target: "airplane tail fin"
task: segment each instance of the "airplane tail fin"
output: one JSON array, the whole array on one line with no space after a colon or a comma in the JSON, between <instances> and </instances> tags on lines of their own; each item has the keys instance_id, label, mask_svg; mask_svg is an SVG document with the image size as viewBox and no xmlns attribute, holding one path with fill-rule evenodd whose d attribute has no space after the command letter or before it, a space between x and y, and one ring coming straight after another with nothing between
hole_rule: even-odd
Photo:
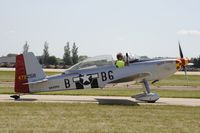
<instances>
[{"instance_id":1,"label":"airplane tail fin","mask_svg":"<svg viewBox=\"0 0 200 133\"><path fill-rule=\"evenodd\" d=\"M15 74L15 92L18 93L28 93L30 92L29 87L29 82L32 82L40 80L45 79L46 76L43 70L37 59L32 52L28 52L30 53L21 54L16 56Z\"/></svg>"}]
</instances>

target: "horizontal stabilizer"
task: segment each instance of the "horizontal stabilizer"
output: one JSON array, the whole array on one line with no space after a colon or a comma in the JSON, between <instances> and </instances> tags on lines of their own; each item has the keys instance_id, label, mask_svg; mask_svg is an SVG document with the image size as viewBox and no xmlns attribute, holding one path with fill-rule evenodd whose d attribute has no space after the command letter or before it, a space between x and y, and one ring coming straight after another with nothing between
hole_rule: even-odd
<instances>
[{"instance_id":1,"label":"horizontal stabilizer","mask_svg":"<svg viewBox=\"0 0 200 133\"><path fill-rule=\"evenodd\" d=\"M46 82L49 80L47 79L41 79L43 80L31 81L33 82L24 83L25 85L28 84L28 85L32 84L36 84Z\"/></svg>"}]
</instances>

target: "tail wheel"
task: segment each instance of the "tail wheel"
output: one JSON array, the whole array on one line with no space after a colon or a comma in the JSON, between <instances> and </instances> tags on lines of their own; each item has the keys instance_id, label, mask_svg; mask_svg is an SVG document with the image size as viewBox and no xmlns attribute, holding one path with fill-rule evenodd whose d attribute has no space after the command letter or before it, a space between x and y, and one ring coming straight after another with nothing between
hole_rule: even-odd
<instances>
[{"instance_id":1,"label":"tail wheel","mask_svg":"<svg viewBox=\"0 0 200 133\"><path fill-rule=\"evenodd\" d=\"M14 100L18 100L20 97L20 95L13 95L9 97L16 99Z\"/></svg>"}]
</instances>

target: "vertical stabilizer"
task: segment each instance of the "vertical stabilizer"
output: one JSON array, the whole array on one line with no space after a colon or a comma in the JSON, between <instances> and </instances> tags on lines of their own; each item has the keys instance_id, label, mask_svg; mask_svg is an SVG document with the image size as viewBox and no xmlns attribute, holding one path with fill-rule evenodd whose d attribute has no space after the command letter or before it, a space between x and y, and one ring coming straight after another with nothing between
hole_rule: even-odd
<instances>
[{"instance_id":1,"label":"vertical stabilizer","mask_svg":"<svg viewBox=\"0 0 200 133\"><path fill-rule=\"evenodd\" d=\"M30 82L34 82L35 81L44 79L46 76L43 70L37 59L34 55L33 53L29 52L29 53L17 55L16 58L16 63L15 70L16 68L15 81L15 92L20 93L29 93L29 87L28 83Z\"/></svg>"},{"instance_id":2,"label":"vertical stabilizer","mask_svg":"<svg viewBox=\"0 0 200 133\"><path fill-rule=\"evenodd\" d=\"M24 58L22 54L21 55L17 55L16 58L15 73L15 92L20 93L27 93L29 92L29 88L28 84L25 84L28 82L25 65Z\"/></svg>"}]
</instances>

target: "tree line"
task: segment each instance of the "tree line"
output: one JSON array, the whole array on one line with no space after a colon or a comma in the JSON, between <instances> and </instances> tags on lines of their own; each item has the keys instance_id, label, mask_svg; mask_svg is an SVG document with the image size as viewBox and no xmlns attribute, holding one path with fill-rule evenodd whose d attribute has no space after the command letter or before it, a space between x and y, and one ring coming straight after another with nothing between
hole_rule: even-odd
<instances>
[{"instance_id":1,"label":"tree line","mask_svg":"<svg viewBox=\"0 0 200 133\"><path fill-rule=\"evenodd\" d=\"M50 56L49 51L49 43L46 41L45 41L43 50L43 54L42 55L37 57L40 64L42 64L44 66L52 65L56 65L60 64L66 66L70 66L75 64L82 60L83 60L88 57L86 56L79 56L78 53L78 47L77 47L75 42L73 42L72 47L71 49L70 46L70 42L67 42L65 46L64 47L64 52L63 57L62 59L58 58L57 58L54 56ZM23 53L27 53L29 49L29 46L27 42L26 42L23 47Z\"/></svg>"},{"instance_id":2,"label":"tree line","mask_svg":"<svg viewBox=\"0 0 200 133\"><path fill-rule=\"evenodd\" d=\"M191 62L194 64L193 67L198 68L200 68L200 55L199 57L191 58Z\"/></svg>"},{"instance_id":3,"label":"tree line","mask_svg":"<svg viewBox=\"0 0 200 133\"><path fill-rule=\"evenodd\" d=\"M78 46L77 48L75 41L73 44L71 49L70 46L70 42L67 42L65 46L64 47L64 51L63 58L61 59L54 56L50 56L49 51L49 45L47 41L45 41L44 46L43 53L42 55L37 57L40 63L41 64L45 66L50 65L64 65L62 66L67 67L76 64L78 62L83 60L87 58L87 56L79 56L78 53ZM200 68L200 55L197 57L195 57L191 58L191 63L195 64L194 65L189 67L194 68ZM23 46L23 53L27 53L29 49L29 46L27 41ZM8 57L12 57L17 55L15 54L11 54L11 53L6 56ZM158 57L161 58L163 57Z\"/></svg>"}]
</instances>

